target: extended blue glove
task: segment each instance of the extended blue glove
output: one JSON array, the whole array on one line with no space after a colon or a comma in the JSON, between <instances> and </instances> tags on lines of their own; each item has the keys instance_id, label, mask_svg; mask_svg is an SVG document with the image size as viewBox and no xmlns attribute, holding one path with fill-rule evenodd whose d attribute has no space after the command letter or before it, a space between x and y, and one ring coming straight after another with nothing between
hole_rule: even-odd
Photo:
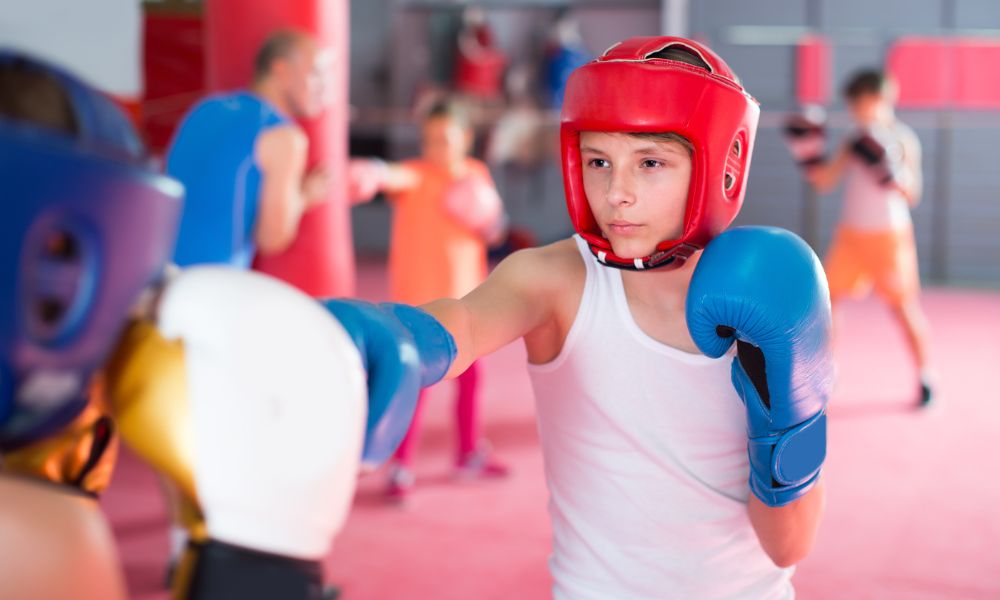
<instances>
[{"instance_id":1,"label":"extended blue glove","mask_svg":"<svg viewBox=\"0 0 1000 600\"><path fill-rule=\"evenodd\" d=\"M737 359L732 362L732 381L746 407L748 419L748 451L751 469L750 490L768 506L782 506L804 495L816 483L826 452L826 426L825 409L832 383L832 365L829 344L831 320L829 294L822 266L808 245L793 233L774 227L740 227L722 233L705 248L692 278L686 304L687 323L694 342L708 357L721 357L737 340Z\"/></svg>"},{"instance_id":2,"label":"extended blue glove","mask_svg":"<svg viewBox=\"0 0 1000 600\"><path fill-rule=\"evenodd\" d=\"M409 428L421 389L442 380L457 354L454 340L448 331L431 315L415 307L399 304L376 304L355 300L330 299L321 302L340 322L356 344L367 371L369 406L362 460L371 465L381 464L393 455Z\"/></svg>"}]
</instances>

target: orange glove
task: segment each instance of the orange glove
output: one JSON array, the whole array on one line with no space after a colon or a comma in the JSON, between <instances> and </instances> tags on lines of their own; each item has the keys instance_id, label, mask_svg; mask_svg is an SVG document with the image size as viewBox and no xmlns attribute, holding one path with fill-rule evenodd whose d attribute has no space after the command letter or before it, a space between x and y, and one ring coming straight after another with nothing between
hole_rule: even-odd
<instances>
[{"instance_id":1,"label":"orange glove","mask_svg":"<svg viewBox=\"0 0 1000 600\"><path fill-rule=\"evenodd\" d=\"M85 492L96 496L105 490L109 484L117 457L118 441L114 424L105 405L102 392L101 378L97 377L90 391L90 402L77 418L56 434L3 454L4 471L35 477L56 483L73 486Z\"/></svg>"}]
</instances>

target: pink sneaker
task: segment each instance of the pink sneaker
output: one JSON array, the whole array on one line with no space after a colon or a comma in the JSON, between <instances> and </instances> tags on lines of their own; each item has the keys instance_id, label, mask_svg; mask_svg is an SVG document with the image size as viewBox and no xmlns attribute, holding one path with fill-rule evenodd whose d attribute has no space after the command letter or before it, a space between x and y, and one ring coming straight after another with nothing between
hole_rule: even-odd
<instances>
[{"instance_id":1,"label":"pink sneaker","mask_svg":"<svg viewBox=\"0 0 1000 600\"><path fill-rule=\"evenodd\" d=\"M415 482L415 475L407 468L397 464L393 464L389 469L388 480L384 495L386 500L390 502L399 504L405 502L410 493L413 489Z\"/></svg>"},{"instance_id":2,"label":"pink sneaker","mask_svg":"<svg viewBox=\"0 0 1000 600\"><path fill-rule=\"evenodd\" d=\"M454 474L457 479L469 480L502 478L509 475L509 470L507 466L493 458L490 452L484 449L478 449L463 456L456 465Z\"/></svg>"}]
</instances>

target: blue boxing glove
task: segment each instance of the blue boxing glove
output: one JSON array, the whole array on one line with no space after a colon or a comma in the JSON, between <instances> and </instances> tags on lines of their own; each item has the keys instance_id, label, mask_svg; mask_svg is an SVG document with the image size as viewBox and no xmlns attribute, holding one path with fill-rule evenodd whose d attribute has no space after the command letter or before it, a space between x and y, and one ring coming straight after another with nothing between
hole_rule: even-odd
<instances>
[{"instance_id":1,"label":"blue boxing glove","mask_svg":"<svg viewBox=\"0 0 1000 600\"><path fill-rule=\"evenodd\" d=\"M832 367L830 345L831 311L826 279L818 258L804 241L790 232L774 227L740 227L722 233L705 248L691 280L685 312L690 333L701 351L711 357L720 357L737 341L737 357L732 364L732 381L746 408L751 491L767 506L783 506L803 496L816 483L826 452L826 424L825 409L832 383Z\"/></svg>"},{"instance_id":2,"label":"blue boxing glove","mask_svg":"<svg viewBox=\"0 0 1000 600\"><path fill-rule=\"evenodd\" d=\"M453 337L433 316L418 308L401 304L372 304L365 301L332 299L321 302L343 326L356 344L367 372L369 405L362 461L370 465L380 465L393 454L409 429L421 389L440 381L448 371L457 354Z\"/></svg>"}]
</instances>

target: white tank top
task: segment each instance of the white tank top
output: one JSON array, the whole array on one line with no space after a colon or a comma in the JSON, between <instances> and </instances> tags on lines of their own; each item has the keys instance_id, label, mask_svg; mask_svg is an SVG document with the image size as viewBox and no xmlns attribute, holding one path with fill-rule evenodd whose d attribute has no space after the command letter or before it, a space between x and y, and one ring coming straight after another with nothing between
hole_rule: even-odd
<instances>
[{"instance_id":1,"label":"white tank top","mask_svg":"<svg viewBox=\"0 0 1000 600\"><path fill-rule=\"evenodd\" d=\"M870 231L883 231L903 229L911 225L909 206L904 196L897 190L879 183L869 167L852 155L846 166L844 199L841 224L855 230ZM891 128L881 128L872 133L886 148L891 161L901 161L903 152L902 136L912 132L906 125L898 122ZM902 177L908 176L904 168ZM855 131L854 135L860 135L860 131Z\"/></svg>"},{"instance_id":2,"label":"white tank top","mask_svg":"<svg viewBox=\"0 0 1000 600\"><path fill-rule=\"evenodd\" d=\"M654 340L641 330L631 316L619 270L600 266L578 235L575 239L586 266L586 281L578 312L558 357L543 365L528 365L537 403L554 540L550 565L555 599L793 599L792 570L777 568L764 553L747 514L749 469L744 408L730 381L732 354L716 359L687 353Z\"/></svg>"}]
</instances>

